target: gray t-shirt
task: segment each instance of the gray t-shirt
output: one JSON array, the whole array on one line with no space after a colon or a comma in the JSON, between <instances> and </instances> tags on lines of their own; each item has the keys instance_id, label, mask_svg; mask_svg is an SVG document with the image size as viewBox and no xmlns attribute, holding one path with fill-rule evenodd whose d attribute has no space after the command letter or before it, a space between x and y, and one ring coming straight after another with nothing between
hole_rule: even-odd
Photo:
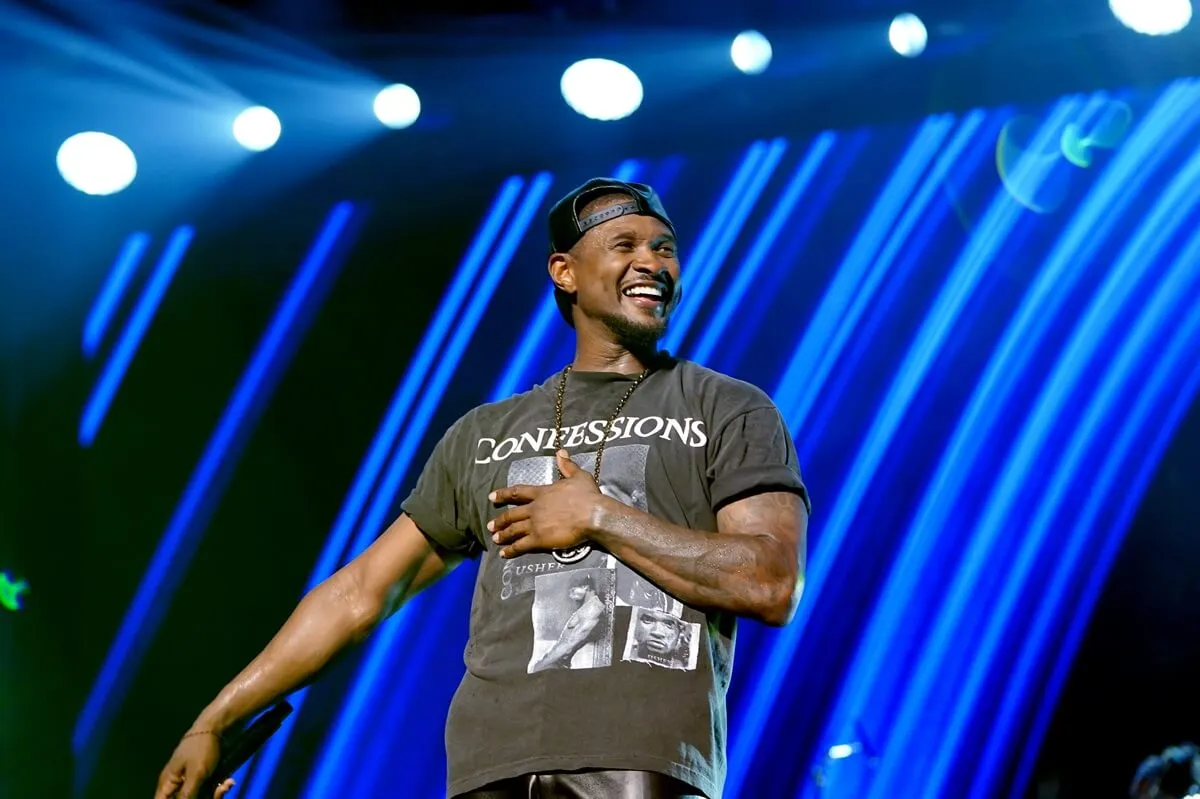
<instances>
[{"instance_id":1,"label":"gray t-shirt","mask_svg":"<svg viewBox=\"0 0 1200 799\"><path fill-rule=\"evenodd\" d=\"M473 596L465 674L450 707L446 731L450 796L502 779L534 772L587 769L648 770L673 775L712 799L720 796L725 775L727 726L725 698L731 674L736 623L732 614L702 612L679 602L605 552L533 554L505 561L485 530L487 521L499 513L486 498L491 490L513 484L547 485L555 478L553 430L558 373L530 391L472 410L457 421L438 444L403 509L439 548L482 558ZM728 502L762 491L794 491L807 499L791 437L770 398L758 388L687 361L674 360L652 372L634 392L608 434L600 480L602 492L669 522L702 531L716 531L716 511ZM605 426L633 377L614 373L573 373L568 377L560 442L579 466L591 473Z\"/></svg>"}]
</instances>

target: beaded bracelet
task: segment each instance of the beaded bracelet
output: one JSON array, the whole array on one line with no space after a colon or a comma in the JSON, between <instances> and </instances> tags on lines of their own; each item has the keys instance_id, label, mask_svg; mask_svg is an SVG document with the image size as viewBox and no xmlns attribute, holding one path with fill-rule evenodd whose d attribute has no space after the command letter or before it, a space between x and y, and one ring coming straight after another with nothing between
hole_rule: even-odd
<instances>
[{"instance_id":1,"label":"beaded bracelet","mask_svg":"<svg viewBox=\"0 0 1200 799\"><path fill-rule=\"evenodd\" d=\"M196 730L185 733L181 738L187 739L185 738L201 735L212 735L215 737L220 738L219 734L212 730Z\"/></svg>"}]
</instances>

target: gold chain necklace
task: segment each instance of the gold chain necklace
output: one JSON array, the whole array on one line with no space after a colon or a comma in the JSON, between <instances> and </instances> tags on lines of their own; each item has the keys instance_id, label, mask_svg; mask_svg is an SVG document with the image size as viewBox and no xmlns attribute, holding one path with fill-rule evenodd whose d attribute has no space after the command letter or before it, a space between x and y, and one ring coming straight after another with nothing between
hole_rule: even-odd
<instances>
[{"instance_id":1,"label":"gold chain necklace","mask_svg":"<svg viewBox=\"0 0 1200 799\"><path fill-rule=\"evenodd\" d=\"M595 482L599 487L600 481L601 465L605 447L612 427L624 406L634 391L650 372L648 368L635 378L622 397L608 419L596 456L593 474ZM572 369L572 365L568 364L561 373L557 393L555 411L555 428L553 446L557 452L559 439L563 427L563 410L567 378ZM559 478L563 476L559 469Z\"/></svg>"},{"instance_id":2,"label":"gold chain necklace","mask_svg":"<svg viewBox=\"0 0 1200 799\"><path fill-rule=\"evenodd\" d=\"M629 386L609 418L596 455L593 476L596 486L600 485L601 465L605 447L612 427L624 406L634 391L650 372L647 367ZM553 441L553 449L557 452L563 427L563 411L567 377L573 368L569 363L561 374L558 386L555 410L555 429ZM562 564L578 563L588 557L592 551L592 546L588 543L583 543L574 547L552 551L553 557ZM555 460L559 480L564 477Z\"/></svg>"}]
</instances>

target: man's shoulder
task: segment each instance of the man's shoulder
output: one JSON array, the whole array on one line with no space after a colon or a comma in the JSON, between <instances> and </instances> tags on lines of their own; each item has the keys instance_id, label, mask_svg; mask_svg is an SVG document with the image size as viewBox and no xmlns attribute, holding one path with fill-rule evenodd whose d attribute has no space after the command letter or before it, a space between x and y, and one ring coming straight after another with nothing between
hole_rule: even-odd
<instances>
[{"instance_id":1,"label":"man's shoulder","mask_svg":"<svg viewBox=\"0 0 1200 799\"><path fill-rule=\"evenodd\" d=\"M771 408L775 408L774 402L766 391L750 382L685 359L675 358L673 362L673 369L677 371L681 383L687 392L734 412Z\"/></svg>"},{"instance_id":2,"label":"man's shoulder","mask_svg":"<svg viewBox=\"0 0 1200 799\"><path fill-rule=\"evenodd\" d=\"M516 414L525 413L527 408L545 403L548 389L545 382L536 385L525 391L514 394L506 398L483 403L472 408L461 415L450 427L448 435L452 436L461 433L470 435L473 431L493 428L497 420Z\"/></svg>"}]
</instances>

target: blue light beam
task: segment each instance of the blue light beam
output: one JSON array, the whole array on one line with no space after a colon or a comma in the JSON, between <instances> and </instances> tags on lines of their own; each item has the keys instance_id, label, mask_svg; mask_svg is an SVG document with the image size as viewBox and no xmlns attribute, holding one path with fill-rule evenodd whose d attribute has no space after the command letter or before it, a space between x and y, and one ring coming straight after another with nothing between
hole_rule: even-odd
<instances>
[{"instance_id":1,"label":"blue light beam","mask_svg":"<svg viewBox=\"0 0 1200 799\"><path fill-rule=\"evenodd\" d=\"M780 385L780 391L789 394L780 398L790 410L797 429L804 429L818 397L823 394L830 375L842 358L848 344L906 243L919 223L925 216L930 203L944 190L945 180L977 133L987 115L977 110L966 116L948 145L938 144L938 157L913 197L914 185L900 185L890 204L884 203L889 193L885 190L875 211L885 210L885 224L873 226L869 220L861 230L873 234L856 242L856 247L861 246L862 266L852 271L862 274L853 291L845 297L850 301L829 338L818 346L798 347ZM787 401L798 389L799 393L794 403ZM896 170L894 179L906 174L904 170ZM920 173L907 173L912 177L920 177Z\"/></svg>"},{"instance_id":2,"label":"blue light beam","mask_svg":"<svg viewBox=\"0 0 1200 799\"><path fill-rule=\"evenodd\" d=\"M885 234L950 130L952 120L942 118L924 124L897 163L893 175L832 279L814 319L803 336L797 350L802 350L813 335L826 342L833 333L871 257L883 242ZM740 716L738 730L731 748L726 789L730 796L740 795L764 729L801 633L805 616L815 600L814 577L822 554L827 562L834 556L819 544L806 576L805 592L796 618L770 641L759 661L753 684ZM787 371L774 392L776 404L789 395L796 396L786 379ZM780 409L792 430L798 429L789 405L780 404ZM823 332L811 333L814 325L823 328Z\"/></svg>"},{"instance_id":3,"label":"blue light beam","mask_svg":"<svg viewBox=\"0 0 1200 799\"><path fill-rule=\"evenodd\" d=\"M810 403L803 401L804 392L823 389L823 380L813 380L822 353L827 351L875 257L928 167L929 163L940 149L954 124L953 117L942 115L925 121L892 171L888 181L879 193L875 203L840 263L813 316L807 325L773 395L776 403L784 412L791 430L802 430Z\"/></svg>"},{"instance_id":4,"label":"blue light beam","mask_svg":"<svg viewBox=\"0 0 1200 799\"><path fill-rule=\"evenodd\" d=\"M113 316L151 240L149 235L143 232L135 232L128 237L112 267L108 276L85 322L83 334L82 347L85 357L92 358L98 350Z\"/></svg>"},{"instance_id":5,"label":"blue light beam","mask_svg":"<svg viewBox=\"0 0 1200 799\"><path fill-rule=\"evenodd\" d=\"M835 134L826 132L816 138L781 194L745 259L734 273L731 283L723 290L720 302L712 318L705 327L699 343L690 358L699 363L707 363L716 347L723 338L729 323L753 285L759 270L774 247L781 231L822 166L838 140Z\"/></svg>"},{"instance_id":6,"label":"blue light beam","mask_svg":"<svg viewBox=\"0 0 1200 799\"><path fill-rule=\"evenodd\" d=\"M1161 459L1182 419L1190 410L1200 386L1200 363L1195 367L1178 392L1159 389L1156 383L1178 374L1187 363L1193 362L1200 322L1200 311L1195 311L1185 326L1186 334L1179 337L1169 354L1173 357L1163 359L1146 391L1142 392L1129 422L1115 441L1094 483L1096 491L1089 493L1088 503L1078 517L1073 535L1096 525L1102 513L1109 512L1114 495L1121 494L1124 498L1104 540L1097 561L1091 570L1076 612L1060 648L1031 732L1025 739L1024 750L1013 784L1011 799L1023 797L1059 696L1068 675L1096 604L1107 581L1112 565L1120 550L1126 532ZM1130 480L1125 462L1140 430L1150 423L1158 430L1141 466ZM1151 401L1162 393L1174 399L1163 416Z\"/></svg>"},{"instance_id":7,"label":"blue light beam","mask_svg":"<svg viewBox=\"0 0 1200 799\"><path fill-rule=\"evenodd\" d=\"M1051 628L1059 617L1067 591L1079 572L1076 566L1093 540L1088 534L1093 528L1077 521L1049 584L1041 592L1039 608L1012 673L1006 681L1003 700L986 742L978 773L992 782L981 779L978 784L999 785L1001 762L1009 750L1016 726L1016 719L1027 695L1034 671L1041 662L1051 638ZM1195 264L1200 262L1200 234L1196 234L1171 268L1165 281L1114 360L1120 364L1132 357L1133 342L1142 341L1151 334L1146 327L1157 327L1160 320L1166 321L1167 303L1189 295L1187 287L1178 285L1181 278L1196 279ZM1061 507L1070 484L1068 477L1078 469L1087 454L1086 446L1095 440L1094 430L1099 424L1097 399L1093 401L1083 416L1078 431L1067 448L1062 467L1054 470L1046 496L1030 528L1035 533L1049 526ZM1138 392L1139 398L1159 397L1166 379L1178 374L1177 351L1193 339L1200 313L1193 313L1165 353L1152 359L1160 374L1152 377ZM1140 400L1143 413L1132 412L1117 439L1125 437L1124 427L1139 428L1145 421L1145 408L1151 400ZM1110 397L1119 388L1110 377L1095 393L1095 397ZM1115 469L1107 464L1101 468L1101 475ZM1116 451L1122 461L1127 454L1117 447ZM983 797L976 790L972 796ZM1113 496L1110 488L1104 495Z\"/></svg>"},{"instance_id":8,"label":"blue light beam","mask_svg":"<svg viewBox=\"0 0 1200 799\"><path fill-rule=\"evenodd\" d=\"M344 201L332 209L257 347L209 441L145 573L76 725L72 743L78 759L76 774L78 785L85 785L104 736L131 683L195 551L208 518L240 452L247 434L274 388L287 353L283 351L300 333L293 323L307 304L320 301L310 293L351 219L354 207Z\"/></svg>"},{"instance_id":9,"label":"blue light beam","mask_svg":"<svg viewBox=\"0 0 1200 799\"><path fill-rule=\"evenodd\" d=\"M549 173L540 173L533 180L526 196L520 205L486 269L436 368L406 432L401 439L392 463L354 542L352 555L356 556L367 548L378 534L390 505L404 478L431 419L460 360L499 281L553 181Z\"/></svg>"},{"instance_id":10,"label":"blue light beam","mask_svg":"<svg viewBox=\"0 0 1200 799\"><path fill-rule=\"evenodd\" d=\"M194 228L183 226L175 230L168 242L151 277L144 290L82 414L78 435L81 446L87 447L92 444L142 340L194 236Z\"/></svg>"},{"instance_id":11,"label":"blue light beam","mask_svg":"<svg viewBox=\"0 0 1200 799\"><path fill-rule=\"evenodd\" d=\"M664 338L663 347L668 352L678 351L719 271L736 239L787 149L787 140L775 139L769 144L748 175L743 188L739 189L743 175L740 171L726 196L727 200L737 198L729 206L723 202L724 214L720 207L703 235L706 245L702 256L689 266L687 278L680 283L685 286L684 298L674 312Z\"/></svg>"},{"instance_id":12,"label":"blue light beam","mask_svg":"<svg viewBox=\"0 0 1200 799\"><path fill-rule=\"evenodd\" d=\"M1113 217L1134 195L1123 190L1152 171L1143 167L1146 158L1155 159L1150 151L1160 151L1165 158L1169 150L1157 146L1159 134L1174 123L1180 106L1177 95L1165 97L1146 117L1146 121L1085 200L1074 219L1057 242L1005 332L977 385L916 511L887 581L875 604L874 619L867 625L832 721L825 730L828 741L837 737L844 726L857 719L882 689L880 684L894 678L881 673L897 657L893 639L925 571L926 564L970 471L962 466L976 460L979 449L990 440L979 431L991 429L1037 348L1034 342L1040 341L1082 273L1082 267L1103 244L1111 226L1096 227L1097 219Z\"/></svg>"},{"instance_id":13,"label":"blue light beam","mask_svg":"<svg viewBox=\"0 0 1200 799\"><path fill-rule=\"evenodd\" d=\"M823 557L815 557L814 585L806 586L806 592L821 588L860 503L861 497L917 391L975 287L1022 215L1004 193L998 193L976 235L968 242L930 310L888 392L887 397L879 406L879 412L857 456L828 520L823 540L826 551ZM1078 98L1061 102L1039 133L1038 143L1048 141L1068 118L1078 110ZM1020 167L1033 180L1045 177L1045 166L1029 160ZM806 624L793 622L787 631L800 635ZM806 596L808 603L801 603L811 611L815 603ZM801 622L808 617L802 610Z\"/></svg>"},{"instance_id":14,"label":"blue light beam","mask_svg":"<svg viewBox=\"0 0 1200 799\"><path fill-rule=\"evenodd\" d=\"M524 184L523 178L513 176L504 181L458 267L453 281L439 305L414 357L389 403L383 420L372 441L310 576L304 591L305 595L333 573L341 560L351 536L399 434L400 429L431 369L444 349L446 338L460 314L463 303L477 281L479 272ZM306 687L289 698L293 711L263 749L240 770L243 799L262 799L266 794L309 691Z\"/></svg>"},{"instance_id":15,"label":"blue light beam","mask_svg":"<svg viewBox=\"0 0 1200 799\"><path fill-rule=\"evenodd\" d=\"M1001 189L991 204L978 233L969 241L937 298L886 395L837 501L829 526L834 531L826 536L840 544L851 528L862 497L924 379L976 287L1019 221L1030 218ZM1040 152L1061 129L1065 121L1101 102L1093 96L1086 106L1078 96L1060 102L1038 132L1032 152ZM1022 160L1017 167L1020 178L1038 184L1044 180L1053 164L1032 158ZM826 559L821 565L827 570L831 564ZM881 739L880 746L886 748L888 743Z\"/></svg>"},{"instance_id":16,"label":"blue light beam","mask_svg":"<svg viewBox=\"0 0 1200 799\"><path fill-rule=\"evenodd\" d=\"M1135 287L1157 263L1160 254L1200 199L1200 153L1182 170L1148 216L1093 299L1045 386L992 496L960 572L964 593L950 592L944 615L950 636L955 639L959 608L955 601L972 595L976 575L994 562L985 553L1010 527L1005 523L1019 495L1028 497L1021 487L1042 455L1045 442L1083 374ZM939 731L941 741L932 772L924 783L935 796L948 775L955 755L946 746L958 739L971 717L993 663L1043 544L1052 530L1051 520L1080 465L1081 454L1119 397L1118 388L1127 384L1144 357L1146 343L1157 332L1160 321L1168 317L1194 261L1177 261L1138 318L1082 416L1076 432L1041 499L1032 522L1023 531L1016 556L1010 560L998 600L990 604L986 628L976 639L975 652L962 688L954 692L953 709L948 724ZM1072 572L1066 560L1055 569L1059 574ZM1027 646L1036 646L1036 641L1026 638ZM993 726L990 738L1000 732ZM1200 252L1189 247L1192 256Z\"/></svg>"},{"instance_id":17,"label":"blue light beam","mask_svg":"<svg viewBox=\"0 0 1200 799\"><path fill-rule=\"evenodd\" d=\"M495 402L517 394L522 381L528 379L528 370L539 347L545 343L551 326L559 314L552 283L545 291L521 340L517 350L509 360L504 372L492 391L490 401ZM613 175L614 179L624 182L635 181L643 166L636 160L626 160L619 165Z\"/></svg>"},{"instance_id":18,"label":"blue light beam","mask_svg":"<svg viewBox=\"0 0 1200 799\"><path fill-rule=\"evenodd\" d=\"M460 359L473 335L498 283L552 182L551 175L543 173L535 177L473 296L403 437L388 471L355 541L354 555L364 550L375 538L394 497L405 475ZM353 742L361 735L360 722L363 711L377 690L376 685L393 644L412 623L411 605L402 608L377 632L365 662L358 674L304 796L310 799L322 799L336 793L336 786L344 783L348 770L345 760Z\"/></svg>"}]
</instances>

